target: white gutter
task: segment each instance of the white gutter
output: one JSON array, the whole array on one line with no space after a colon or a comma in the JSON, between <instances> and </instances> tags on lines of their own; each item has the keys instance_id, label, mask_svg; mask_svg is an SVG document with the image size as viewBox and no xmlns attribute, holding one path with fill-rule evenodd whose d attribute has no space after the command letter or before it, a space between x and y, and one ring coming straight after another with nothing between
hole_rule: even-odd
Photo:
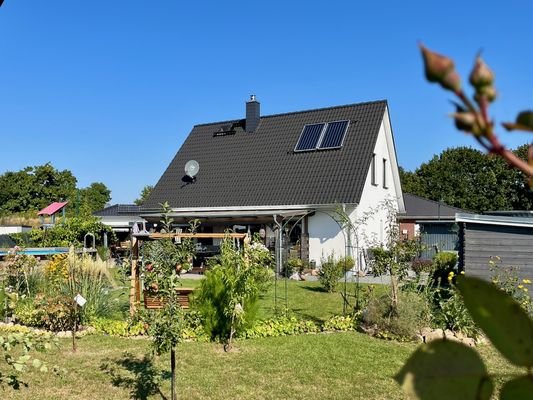
<instances>
[{"instance_id":1,"label":"white gutter","mask_svg":"<svg viewBox=\"0 0 533 400\"><path fill-rule=\"evenodd\" d=\"M456 222L460 222L473 223L493 225L508 226L525 227L533 228L533 218L513 217L500 216L490 215L470 214L462 213L456 213Z\"/></svg>"}]
</instances>

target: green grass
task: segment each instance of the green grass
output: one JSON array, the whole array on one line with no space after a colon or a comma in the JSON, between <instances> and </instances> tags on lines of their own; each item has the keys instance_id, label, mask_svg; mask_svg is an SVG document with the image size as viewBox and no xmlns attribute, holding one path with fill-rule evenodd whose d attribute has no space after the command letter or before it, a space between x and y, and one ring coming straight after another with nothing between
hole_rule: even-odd
<instances>
[{"instance_id":1,"label":"green grass","mask_svg":"<svg viewBox=\"0 0 533 400\"><path fill-rule=\"evenodd\" d=\"M411 343L400 343L381 340L357 333L340 333L271 338L237 341L232 352L225 354L217 343L184 343L178 347L178 382L179 398L200 399L404 399L403 394L392 378L417 346ZM78 340L78 353L72 353L69 340L62 340L60 349L41 354L41 359L68 369L63 377L35 372L26 373L23 379L30 385L18 391L6 390L3 395L11 399L110 399L159 399L169 397L169 358L167 354L153 361L148 357L150 341L143 339L125 339L94 335ZM483 346L480 351L491 372L510 373L509 365L499 357L491 347ZM159 384L154 382L158 376L163 377Z\"/></svg>"},{"instance_id":2,"label":"green grass","mask_svg":"<svg viewBox=\"0 0 533 400\"><path fill-rule=\"evenodd\" d=\"M198 399L404 399L403 394L392 378L416 347L414 343L400 343L376 339L360 333L346 333L293 336L236 341L233 352L224 353L219 343L184 343L178 347L178 382L179 398ZM52 365L57 365L68 370L63 377L30 371L22 377L30 385L18 391L6 390L1 398L46 400L51 399L169 399L169 356L150 359L150 341L146 339L128 339L94 335L79 339L77 352L72 354L70 340L62 340L60 348L37 356ZM274 315L275 298L273 293L278 293L277 308L285 308L285 292L289 308L296 316L322 322L332 316L342 313L343 303L341 293L325 293L318 282L300 282L279 280L260 300L260 318L267 318ZM514 371L490 346L483 346L479 349L491 373L508 374ZM113 291L118 307L127 314L128 288ZM200 280L183 280L184 287L199 287ZM386 292L388 287L376 285L375 291ZM354 294L355 287L349 284L348 293ZM0 361L0 371L7 367ZM503 379L496 381L501 386Z\"/></svg>"},{"instance_id":3,"label":"green grass","mask_svg":"<svg viewBox=\"0 0 533 400\"><path fill-rule=\"evenodd\" d=\"M287 307L294 315L304 319L310 319L320 323L335 315L343 314L343 284L339 284L339 288L337 292L331 293L326 292L317 281L302 281L278 280L277 287L273 285L268 292L261 297L259 318L263 319L273 316L277 305L278 310L283 310ZM346 288L348 303L346 307L347 313L354 306L356 297L356 286L352 283L348 283ZM364 288L368 285L360 284L360 298L362 298ZM378 285L376 290L387 290L383 285ZM275 301L276 297L277 292L277 302Z\"/></svg>"},{"instance_id":4,"label":"green grass","mask_svg":"<svg viewBox=\"0 0 533 400\"><path fill-rule=\"evenodd\" d=\"M289 312L302 319L308 319L321 323L335 315L343 314L343 300L342 293L344 289L343 283L340 283L338 291L330 294L323 289L318 281L296 281L279 279L276 284L273 283L267 292L260 297L258 318L263 319L271 318L276 315L276 306L278 311L284 311L287 304ZM124 286L114 290L111 297L113 306L112 318L120 319L126 317L129 312L129 287ZM356 291L356 285L348 282L346 290L349 303L346 307L347 313L355 303ZM193 279L182 279L182 286L196 288L200 287L201 280ZM375 294L385 293L389 287L385 285L375 285ZM364 291L368 285L360 284L360 300L365 297Z\"/></svg>"}]
</instances>

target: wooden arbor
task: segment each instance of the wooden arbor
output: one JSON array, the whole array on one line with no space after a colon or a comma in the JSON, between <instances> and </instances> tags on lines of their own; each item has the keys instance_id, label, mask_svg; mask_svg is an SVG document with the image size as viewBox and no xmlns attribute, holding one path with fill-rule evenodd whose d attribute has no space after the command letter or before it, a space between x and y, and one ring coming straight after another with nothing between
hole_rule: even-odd
<instances>
[{"instance_id":1,"label":"wooden arbor","mask_svg":"<svg viewBox=\"0 0 533 400\"><path fill-rule=\"evenodd\" d=\"M140 269L139 258L139 248L140 242L147 240L158 240L168 238L182 238L211 239L221 239L230 238L238 240L243 240L248 236L247 233L154 233L150 234L133 234L131 242L131 252L132 256L131 269L130 294L129 298L130 306L130 313L132 316L140 305L141 295Z\"/></svg>"}]
</instances>

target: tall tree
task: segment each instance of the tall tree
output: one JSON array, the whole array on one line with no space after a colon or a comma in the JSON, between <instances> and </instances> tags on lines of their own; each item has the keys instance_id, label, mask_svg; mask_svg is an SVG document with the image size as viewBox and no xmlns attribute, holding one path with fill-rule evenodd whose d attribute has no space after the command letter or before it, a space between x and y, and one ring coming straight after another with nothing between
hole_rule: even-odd
<instances>
[{"instance_id":1,"label":"tall tree","mask_svg":"<svg viewBox=\"0 0 533 400\"><path fill-rule=\"evenodd\" d=\"M34 210L38 210L55 201L64 200L71 198L75 192L77 180L70 170L57 170L49 163L39 166L28 167L16 172L8 171L0 176L0 214L11 214Z\"/></svg>"},{"instance_id":2,"label":"tall tree","mask_svg":"<svg viewBox=\"0 0 533 400\"><path fill-rule=\"evenodd\" d=\"M144 202L148 199L152 192L154 188L154 186L150 185L146 185L142 190L138 199L134 200L134 203L139 206L144 204Z\"/></svg>"},{"instance_id":3,"label":"tall tree","mask_svg":"<svg viewBox=\"0 0 533 400\"><path fill-rule=\"evenodd\" d=\"M111 198L111 192L106 185L100 182L93 182L87 187L79 190L80 204L80 208L81 214L85 215L89 215L96 211L103 209L110 200Z\"/></svg>"},{"instance_id":4,"label":"tall tree","mask_svg":"<svg viewBox=\"0 0 533 400\"><path fill-rule=\"evenodd\" d=\"M480 212L495 210L530 209L532 204L532 196L522 174L508 166L501 158L487 157L479 151L468 147L449 148L420 166L413 172L402 171L401 177L404 191L471 211ZM525 152L519 148L517 152Z\"/></svg>"}]
</instances>

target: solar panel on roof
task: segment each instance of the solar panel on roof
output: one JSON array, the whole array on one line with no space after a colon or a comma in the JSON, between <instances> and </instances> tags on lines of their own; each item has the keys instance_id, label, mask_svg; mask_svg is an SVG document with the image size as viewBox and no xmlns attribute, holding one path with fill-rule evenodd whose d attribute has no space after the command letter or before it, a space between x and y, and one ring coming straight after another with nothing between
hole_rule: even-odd
<instances>
[{"instance_id":1,"label":"solar panel on roof","mask_svg":"<svg viewBox=\"0 0 533 400\"><path fill-rule=\"evenodd\" d=\"M321 149L337 148L342 146L345 134L347 130L348 125L348 121L337 121L328 123L324 134L321 142L318 148Z\"/></svg>"},{"instance_id":2,"label":"solar panel on roof","mask_svg":"<svg viewBox=\"0 0 533 400\"><path fill-rule=\"evenodd\" d=\"M301 151L312 150L316 149L319 140L323 129L325 124L323 123L317 124L305 125L295 149L295 151Z\"/></svg>"}]
</instances>

